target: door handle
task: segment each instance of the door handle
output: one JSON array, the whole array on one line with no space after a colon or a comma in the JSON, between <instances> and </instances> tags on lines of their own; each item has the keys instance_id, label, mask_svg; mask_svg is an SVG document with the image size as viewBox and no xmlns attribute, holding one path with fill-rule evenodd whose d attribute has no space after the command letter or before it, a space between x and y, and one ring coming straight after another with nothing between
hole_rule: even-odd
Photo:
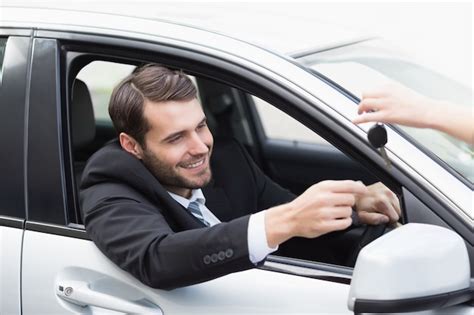
<instances>
[{"instance_id":1,"label":"door handle","mask_svg":"<svg viewBox=\"0 0 474 315\"><path fill-rule=\"evenodd\" d=\"M82 307L93 306L109 310L127 313L128 314L139 314L162 315L162 310L157 306L146 306L111 295L104 293L95 291L90 288L88 283L81 281L72 281L65 281L57 284L56 291L57 296L64 300Z\"/></svg>"}]
</instances>

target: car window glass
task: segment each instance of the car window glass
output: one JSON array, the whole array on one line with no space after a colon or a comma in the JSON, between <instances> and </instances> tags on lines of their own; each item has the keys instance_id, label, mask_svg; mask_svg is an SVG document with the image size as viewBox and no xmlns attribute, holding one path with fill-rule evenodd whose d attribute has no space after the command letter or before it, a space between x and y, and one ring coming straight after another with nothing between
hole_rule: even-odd
<instances>
[{"instance_id":1,"label":"car window glass","mask_svg":"<svg viewBox=\"0 0 474 315\"><path fill-rule=\"evenodd\" d=\"M323 144L329 146L333 146L310 129L295 119L268 103L258 97L252 96L254 102L266 137L270 139L285 140L296 141L310 143Z\"/></svg>"},{"instance_id":2,"label":"car window glass","mask_svg":"<svg viewBox=\"0 0 474 315\"><path fill-rule=\"evenodd\" d=\"M299 61L305 65L332 80L357 97L361 97L363 91L395 81L433 99L447 100L465 108L472 108L472 88L463 83L440 74L420 64L411 62L396 51L387 50L386 43L375 41L325 51L304 57ZM442 165L448 167L467 180L474 183L473 147L442 132L431 129L424 129L402 126L397 126L418 143L427 151L435 155L443 161Z\"/></svg>"},{"instance_id":3,"label":"car window glass","mask_svg":"<svg viewBox=\"0 0 474 315\"><path fill-rule=\"evenodd\" d=\"M0 38L0 86L2 81L3 67L3 62L7 40L6 38Z\"/></svg>"},{"instance_id":4,"label":"car window glass","mask_svg":"<svg viewBox=\"0 0 474 315\"><path fill-rule=\"evenodd\" d=\"M462 176L472 182L474 182L473 153L473 147L438 130L416 128L399 125L398 127L412 137L430 151L435 154ZM349 91L355 95L361 96L362 91L368 90L372 87L390 83L392 79L375 69L365 65L354 62L340 62L338 63L316 64L312 68L332 79ZM433 84L434 90L440 89L445 90L442 86L442 82L436 82L439 84ZM469 106L468 97L459 103L462 106ZM348 74L350 73L358 73L357 77ZM419 73L417 76L422 77ZM432 96L431 95L424 93L428 96Z\"/></svg>"},{"instance_id":5,"label":"car window glass","mask_svg":"<svg viewBox=\"0 0 474 315\"><path fill-rule=\"evenodd\" d=\"M261 164L267 175L283 187L298 195L307 190L311 185L327 180L350 180L361 181L368 186L380 181L373 174L357 161L348 156L305 125L273 105L255 96L250 96L258 112L258 120L261 124L265 133L261 150L262 160ZM352 267L358 254L357 247L364 231L364 227L353 227L351 233L332 233L322 237L314 239L294 238L281 245L280 249L273 255ZM322 246L327 242L332 246ZM381 235L374 235L374 239ZM317 247L320 250L312 250ZM337 247L341 250L333 250Z\"/></svg>"}]
</instances>

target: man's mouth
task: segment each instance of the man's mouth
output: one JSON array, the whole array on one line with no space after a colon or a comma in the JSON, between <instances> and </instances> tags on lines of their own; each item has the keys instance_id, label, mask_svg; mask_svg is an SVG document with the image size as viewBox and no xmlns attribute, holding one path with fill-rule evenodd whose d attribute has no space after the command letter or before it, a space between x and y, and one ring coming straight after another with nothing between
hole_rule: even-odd
<instances>
[{"instance_id":1,"label":"man's mouth","mask_svg":"<svg viewBox=\"0 0 474 315\"><path fill-rule=\"evenodd\" d=\"M182 167L186 169L192 169L196 168L200 166L205 162L206 158L205 158L201 159L201 160L190 163L182 164Z\"/></svg>"}]
</instances>

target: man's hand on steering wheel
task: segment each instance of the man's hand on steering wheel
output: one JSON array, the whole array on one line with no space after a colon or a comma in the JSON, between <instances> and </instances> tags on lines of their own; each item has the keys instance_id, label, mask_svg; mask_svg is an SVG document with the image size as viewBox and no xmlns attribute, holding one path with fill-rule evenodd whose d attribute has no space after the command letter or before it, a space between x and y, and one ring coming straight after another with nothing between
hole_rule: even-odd
<instances>
[{"instance_id":1,"label":"man's hand on steering wheel","mask_svg":"<svg viewBox=\"0 0 474 315\"><path fill-rule=\"evenodd\" d=\"M374 225L393 223L397 222L400 218L401 212L399 200L395 194L384 185L379 182L367 187L369 191L365 194L361 195L356 199L355 207L359 217L360 222L365 224Z\"/></svg>"}]
</instances>

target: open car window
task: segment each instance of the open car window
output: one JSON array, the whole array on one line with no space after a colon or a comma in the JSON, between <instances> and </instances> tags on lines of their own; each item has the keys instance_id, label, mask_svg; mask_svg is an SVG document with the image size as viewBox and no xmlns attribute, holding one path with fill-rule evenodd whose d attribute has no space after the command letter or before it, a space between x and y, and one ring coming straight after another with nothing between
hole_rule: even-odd
<instances>
[{"instance_id":1,"label":"open car window","mask_svg":"<svg viewBox=\"0 0 474 315\"><path fill-rule=\"evenodd\" d=\"M362 180L369 185L377 180L339 150L318 152L319 147L301 146L286 149L287 144L292 145L296 141L309 144L329 144L316 133L274 106L255 96L243 97L248 94L233 87L207 79L190 76L197 86L202 99L202 104L215 138L224 136L239 140L259 164L262 170L275 181L297 195L318 181L329 179L345 179ZM108 62L97 60L89 63L79 71L75 83L83 82L90 95L91 104L75 102L81 97L74 96L78 91L74 88L72 107L93 105L95 132L87 138L83 136L79 145L73 141L73 154L76 189L80 185L79 181L88 158L108 141L116 136L108 114L109 98L115 86L135 69L135 65L116 62ZM294 240L283 246L276 255L338 265L352 267L355 261L357 245L364 232L364 227L359 228L355 227L351 233L345 234L341 233L314 240ZM263 124L267 138L283 140L276 143L282 147L266 147L264 143L259 142L249 116L252 111L245 110L255 105L253 113L257 113ZM82 129L89 124L78 121L72 116L72 134L86 135L90 133ZM309 249L319 246L320 242L329 242L338 251L326 250L314 251ZM268 154L263 151L276 149L275 154ZM79 112L76 108L71 111L73 114ZM223 108L224 103L229 106ZM345 246L338 246L339 242Z\"/></svg>"},{"instance_id":2,"label":"open car window","mask_svg":"<svg viewBox=\"0 0 474 315\"><path fill-rule=\"evenodd\" d=\"M400 54L385 47L385 42L374 40L316 53L303 57L299 61L307 67L328 78L355 96L360 98L364 91L395 81L431 98L449 101L467 109L472 108L472 89L464 84L429 69L422 65L410 61ZM474 184L474 166L473 162L474 156L473 146L465 143L437 130L416 128L403 126L397 126L409 138L415 141L424 151L436 156L442 165L453 171L467 181Z\"/></svg>"}]
</instances>

